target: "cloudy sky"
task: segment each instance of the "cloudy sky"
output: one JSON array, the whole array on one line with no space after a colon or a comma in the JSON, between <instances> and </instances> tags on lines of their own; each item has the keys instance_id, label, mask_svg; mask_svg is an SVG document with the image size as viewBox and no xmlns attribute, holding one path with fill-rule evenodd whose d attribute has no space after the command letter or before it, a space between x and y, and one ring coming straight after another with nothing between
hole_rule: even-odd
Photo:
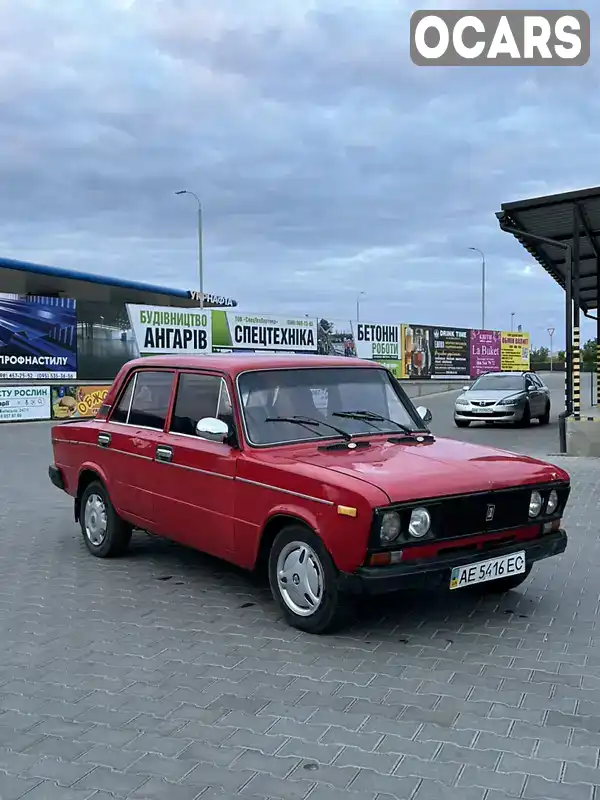
<instances>
[{"instance_id":1,"label":"cloudy sky","mask_svg":"<svg viewBox=\"0 0 600 800\"><path fill-rule=\"evenodd\" d=\"M534 344L546 344L549 324L562 331L562 291L510 236L499 231L494 214L502 202L600 184L600 59L592 31L592 57L584 68L426 68L413 66L409 56L409 16L416 6L397 0L0 0L0 251L1 255L186 288L197 288L195 209L192 198L173 195L184 187L198 192L204 205L205 289L232 296L247 310L320 314L347 319L356 315L356 294L361 291L361 319L480 327L480 258L467 248L481 247L488 263L486 327L507 329L511 316L532 332ZM526 8L583 8L600 20L600 11L591 0L528 0ZM517 2L421 2L416 7L515 8Z\"/></svg>"}]
</instances>

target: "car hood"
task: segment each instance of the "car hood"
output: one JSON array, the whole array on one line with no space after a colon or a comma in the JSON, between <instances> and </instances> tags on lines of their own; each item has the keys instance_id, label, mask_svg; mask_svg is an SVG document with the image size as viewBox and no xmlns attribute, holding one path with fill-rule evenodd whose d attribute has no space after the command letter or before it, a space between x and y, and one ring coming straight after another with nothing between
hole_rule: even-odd
<instances>
[{"instance_id":1,"label":"car hood","mask_svg":"<svg viewBox=\"0 0 600 800\"><path fill-rule=\"evenodd\" d=\"M471 390L462 394L461 398L471 401L490 401L497 402L506 398L516 398L524 394L524 392L517 390L491 390L487 391L483 390L479 391L475 390Z\"/></svg>"},{"instance_id":2,"label":"car hood","mask_svg":"<svg viewBox=\"0 0 600 800\"><path fill-rule=\"evenodd\" d=\"M371 442L369 449L329 451L319 450L315 447L298 449L294 454L288 453L288 457L308 465L362 480L382 490L393 503L439 496L493 490L556 480L568 480L568 474L557 467L537 459L493 448L489 448L449 439L439 438L430 443L400 444L380 440Z\"/></svg>"}]
</instances>

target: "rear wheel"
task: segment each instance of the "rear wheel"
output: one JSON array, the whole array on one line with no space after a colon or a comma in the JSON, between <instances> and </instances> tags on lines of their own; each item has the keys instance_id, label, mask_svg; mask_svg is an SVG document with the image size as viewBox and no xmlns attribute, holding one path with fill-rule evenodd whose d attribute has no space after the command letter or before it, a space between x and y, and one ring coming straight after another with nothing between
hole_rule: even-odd
<instances>
[{"instance_id":1,"label":"rear wheel","mask_svg":"<svg viewBox=\"0 0 600 800\"><path fill-rule=\"evenodd\" d=\"M291 626L310 633L321 634L335 630L345 622L348 616L348 598L338 589L338 572L327 550L318 536L302 525L289 525L282 529L276 537L269 555L268 571L271 590L287 621Z\"/></svg>"},{"instance_id":2,"label":"rear wheel","mask_svg":"<svg viewBox=\"0 0 600 800\"><path fill-rule=\"evenodd\" d=\"M532 567L530 564L524 573L486 582L473 587L479 594L503 594L518 587L529 577Z\"/></svg>"},{"instance_id":3,"label":"rear wheel","mask_svg":"<svg viewBox=\"0 0 600 800\"><path fill-rule=\"evenodd\" d=\"M463 420L455 419L454 421L456 426L460 428L465 428L469 427L471 421L467 420Z\"/></svg>"},{"instance_id":4,"label":"rear wheel","mask_svg":"<svg viewBox=\"0 0 600 800\"><path fill-rule=\"evenodd\" d=\"M550 420L551 406L550 401L548 401L545 410L543 414L539 419L540 425L545 425L549 424Z\"/></svg>"},{"instance_id":5,"label":"rear wheel","mask_svg":"<svg viewBox=\"0 0 600 800\"><path fill-rule=\"evenodd\" d=\"M105 486L99 481L92 481L84 490L81 497L80 514L80 522L83 538L87 548L91 554L97 557L104 558L119 556L126 552L132 536L132 527L119 517L112 504Z\"/></svg>"}]
</instances>

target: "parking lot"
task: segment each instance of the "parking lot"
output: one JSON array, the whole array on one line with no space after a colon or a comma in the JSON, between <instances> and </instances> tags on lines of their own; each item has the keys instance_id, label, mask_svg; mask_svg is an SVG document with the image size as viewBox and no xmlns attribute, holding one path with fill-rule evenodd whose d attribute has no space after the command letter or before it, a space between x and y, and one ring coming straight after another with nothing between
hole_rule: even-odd
<instances>
[{"instance_id":1,"label":"parking lot","mask_svg":"<svg viewBox=\"0 0 600 800\"><path fill-rule=\"evenodd\" d=\"M86 552L67 497L49 485L46 470L51 457L48 424L0 426L0 534L0 800L61 800L125 798L183 800L200 797L335 800L455 800L599 800L600 711L599 549L600 469L597 462L551 457L571 472L573 487L566 524L571 540L565 555L539 564L525 586L501 599L479 600L461 593L388 598L362 609L352 628L337 636L315 637L286 628L267 590L240 571L179 547L138 534L128 557L112 561L95 560ZM536 453L557 451L557 426L519 431L484 428L455 429L446 417L454 395L430 397L436 433Z\"/></svg>"}]
</instances>

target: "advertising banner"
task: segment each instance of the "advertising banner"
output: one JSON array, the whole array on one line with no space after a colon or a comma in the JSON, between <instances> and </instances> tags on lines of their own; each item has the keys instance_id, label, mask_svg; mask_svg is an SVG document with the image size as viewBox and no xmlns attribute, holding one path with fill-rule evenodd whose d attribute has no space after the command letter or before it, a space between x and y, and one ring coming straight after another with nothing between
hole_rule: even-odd
<instances>
[{"instance_id":1,"label":"advertising banner","mask_svg":"<svg viewBox=\"0 0 600 800\"><path fill-rule=\"evenodd\" d=\"M0 379L50 380L55 379L77 379L77 318L75 301L67 298L28 297L21 299L0 295Z\"/></svg>"},{"instance_id":2,"label":"advertising banner","mask_svg":"<svg viewBox=\"0 0 600 800\"><path fill-rule=\"evenodd\" d=\"M320 355L326 355L348 357L355 357L357 354L351 322L349 321L331 320L322 318L317 321L317 353Z\"/></svg>"},{"instance_id":3,"label":"advertising banner","mask_svg":"<svg viewBox=\"0 0 600 800\"><path fill-rule=\"evenodd\" d=\"M210 312L212 319L212 347L214 352L238 350L317 353L317 322L316 318L279 316L213 310Z\"/></svg>"},{"instance_id":4,"label":"advertising banner","mask_svg":"<svg viewBox=\"0 0 600 800\"><path fill-rule=\"evenodd\" d=\"M516 332L501 332L501 371L525 371L530 369L530 337L528 333Z\"/></svg>"},{"instance_id":5,"label":"advertising banner","mask_svg":"<svg viewBox=\"0 0 600 800\"><path fill-rule=\"evenodd\" d=\"M73 386L51 386L51 410L53 419L84 418L91 418L95 416L107 395L110 388L108 385Z\"/></svg>"},{"instance_id":6,"label":"advertising banner","mask_svg":"<svg viewBox=\"0 0 600 800\"><path fill-rule=\"evenodd\" d=\"M126 304L127 312L140 355L173 354L190 355L212 353L210 311L204 311L132 304Z\"/></svg>"},{"instance_id":7,"label":"advertising banner","mask_svg":"<svg viewBox=\"0 0 600 800\"><path fill-rule=\"evenodd\" d=\"M469 329L459 329L433 328L433 378L453 378L458 376L469 377Z\"/></svg>"},{"instance_id":8,"label":"advertising banner","mask_svg":"<svg viewBox=\"0 0 600 800\"><path fill-rule=\"evenodd\" d=\"M379 361L377 362L387 369L398 379L405 377L403 370L403 361L390 361Z\"/></svg>"},{"instance_id":9,"label":"advertising banner","mask_svg":"<svg viewBox=\"0 0 600 800\"><path fill-rule=\"evenodd\" d=\"M501 336L499 331L494 331L474 329L470 331L469 340L470 362L470 377L475 378L487 372L496 371L501 370Z\"/></svg>"},{"instance_id":10,"label":"advertising banner","mask_svg":"<svg viewBox=\"0 0 600 800\"><path fill-rule=\"evenodd\" d=\"M433 367L433 328L429 326L423 326L404 323L401 327L402 335L402 345L403 377L415 379L426 379L432 377Z\"/></svg>"},{"instance_id":11,"label":"advertising banner","mask_svg":"<svg viewBox=\"0 0 600 800\"><path fill-rule=\"evenodd\" d=\"M400 325L353 322L352 326L354 331L354 338L357 356L364 359L385 360L398 360L401 356L401 332Z\"/></svg>"},{"instance_id":12,"label":"advertising banner","mask_svg":"<svg viewBox=\"0 0 600 800\"><path fill-rule=\"evenodd\" d=\"M6 386L0 387L0 422L6 422L42 420L50 419L51 414L50 399L50 386L30 386L24 385L22 386Z\"/></svg>"}]
</instances>

